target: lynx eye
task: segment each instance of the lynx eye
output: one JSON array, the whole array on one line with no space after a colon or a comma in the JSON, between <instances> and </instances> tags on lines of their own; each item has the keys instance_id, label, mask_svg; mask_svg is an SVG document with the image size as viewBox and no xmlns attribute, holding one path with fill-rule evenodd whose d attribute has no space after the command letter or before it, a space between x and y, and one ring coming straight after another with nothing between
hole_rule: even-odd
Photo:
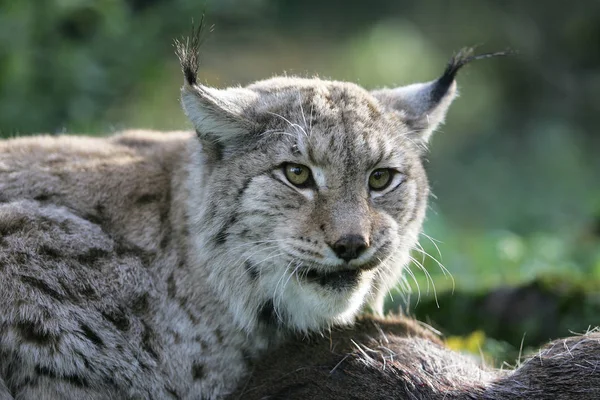
<instances>
[{"instance_id":1,"label":"lynx eye","mask_svg":"<svg viewBox=\"0 0 600 400\"><path fill-rule=\"evenodd\" d=\"M375 169L369 177L368 184L370 189L375 191L379 191L384 189L388 187L392 181L392 176L393 178L394 171L390 169Z\"/></svg>"},{"instance_id":2,"label":"lynx eye","mask_svg":"<svg viewBox=\"0 0 600 400\"><path fill-rule=\"evenodd\" d=\"M298 187L306 187L310 182L311 177L311 173L310 169L306 166L298 164L290 163L284 164L284 171L285 175L289 182Z\"/></svg>"}]
</instances>

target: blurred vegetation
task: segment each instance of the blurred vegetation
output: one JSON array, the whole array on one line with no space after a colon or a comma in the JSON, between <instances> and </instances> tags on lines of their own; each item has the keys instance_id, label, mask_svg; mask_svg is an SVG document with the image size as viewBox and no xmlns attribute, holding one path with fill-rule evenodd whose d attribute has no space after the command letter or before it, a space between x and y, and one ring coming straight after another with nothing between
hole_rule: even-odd
<instances>
[{"instance_id":1,"label":"blurred vegetation","mask_svg":"<svg viewBox=\"0 0 600 400\"><path fill-rule=\"evenodd\" d=\"M438 307L426 275L415 264L412 268L422 293L419 300L414 282L409 311L453 334L466 335L478 329L516 349L525 333L529 345L600 323L598 293L600 276L600 137L597 133L600 110L600 2L591 0L573 2L463 1L459 3L394 0L284 0L45 0L0 0L0 137L38 133L81 133L103 135L124 128L180 129L188 127L177 99L182 80L172 46L172 40L188 33L193 18L198 20L205 8L216 28L205 46L200 78L209 85L222 86L246 83L284 73L354 81L370 89L435 79L452 53L465 45L480 45L481 52L515 48L519 56L482 61L469 66L458 76L462 96L453 106L446 125L434 137L428 165L434 196L424 231L440 243L422 237L425 250L452 272L455 288L433 258L415 253L435 282Z\"/></svg>"}]
</instances>

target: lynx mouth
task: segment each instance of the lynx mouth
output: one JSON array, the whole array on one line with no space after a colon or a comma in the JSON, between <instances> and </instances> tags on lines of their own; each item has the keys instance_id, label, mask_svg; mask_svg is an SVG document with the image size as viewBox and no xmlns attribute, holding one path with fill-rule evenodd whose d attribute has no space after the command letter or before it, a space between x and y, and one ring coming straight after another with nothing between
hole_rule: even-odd
<instances>
[{"instance_id":1,"label":"lynx mouth","mask_svg":"<svg viewBox=\"0 0 600 400\"><path fill-rule=\"evenodd\" d=\"M307 281L316 283L322 286L334 289L349 289L357 286L361 273L360 269L346 269L333 272L325 272L327 273L320 272L314 269L310 269L304 276Z\"/></svg>"}]
</instances>

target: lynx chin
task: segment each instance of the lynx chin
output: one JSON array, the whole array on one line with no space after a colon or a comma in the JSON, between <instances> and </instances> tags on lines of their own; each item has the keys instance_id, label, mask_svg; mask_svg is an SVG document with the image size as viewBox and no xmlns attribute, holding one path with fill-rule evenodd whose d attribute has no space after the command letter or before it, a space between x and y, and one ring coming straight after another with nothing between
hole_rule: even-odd
<instances>
[{"instance_id":1,"label":"lynx chin","mask_svg":"<svg viewBox=\"0 0 600 400\"><path fill-rule=\"evenodd\" d=\"M332 326L350 324L367 303L380 312L386 291L396 283L416 242L425 212L429 188L421 160L431 133L441 123L456 93L455 74L463 64L475 58L467 51L455 56L439 79L426 83L370 92L352 83L287 77L273 78L244 87L217 89L204 86L197 81L198 37L177 48L185 77L181 103L194 128L192 132L129 131L106 139L69 136L16 138L0 142L0 397L24 399L217 399L232 393L254 358L286 338L286 333L322 331Z\"/></svg>"}]
</instances>

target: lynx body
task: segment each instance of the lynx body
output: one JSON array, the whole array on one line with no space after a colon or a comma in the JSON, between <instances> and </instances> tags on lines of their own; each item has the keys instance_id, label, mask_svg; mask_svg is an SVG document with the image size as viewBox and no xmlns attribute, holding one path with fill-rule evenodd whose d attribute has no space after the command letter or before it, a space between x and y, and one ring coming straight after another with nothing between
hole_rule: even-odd
<instances>
[{"instance_id":1,"label":"lynx body","mask_svg":"<svg viewBox=\"0 0 600 400\"><path fill-rule=\"evenodd\" d=\"M67 136L18 138L0 142L0 389L18 399L50 399L161 398L216 399L233 391L253 359L285 338L289 332L312 332L350 323L367 302L379 311L386 291L395 284L417 239L425 212L428 187L421 160L428 136L442 120L455 94L454 74L468 59L465 55L454 58L441 78L429 83L371 92L350 83L294 78L275 78L243 88L213 89L196 83L197 54L193 45L178 49L186 79L182 91L182 104L195 129L191 132L164 132L132 131L104 139Z\"/></svg>"}]
</instances>

